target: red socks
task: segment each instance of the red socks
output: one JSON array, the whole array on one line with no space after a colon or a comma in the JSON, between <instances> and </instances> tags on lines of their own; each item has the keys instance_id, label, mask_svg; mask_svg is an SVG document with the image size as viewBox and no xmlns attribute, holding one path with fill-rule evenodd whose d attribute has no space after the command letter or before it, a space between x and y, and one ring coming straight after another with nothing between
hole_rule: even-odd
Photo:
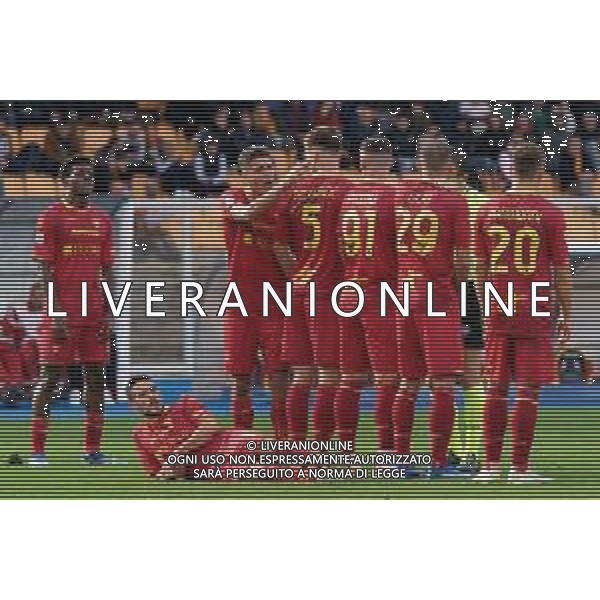
<instances>
[{"instance_id":1,"label":"red socks","mask_svg":"<svg viewBox=\"0 0 600 600\"><path fill-rule=\"evenodd\" d=\"M273 431L275 439L280 440L286 439L287 435L286 403L285 396L273 392L271 402L271 418Z\"/></svg>"},{"instance_id":2,"label":"red socks","mask_svg":"<svg viewBox=\"0 0 600 600\"><path fill-rule=\"evenodd\" d=\"M450 389L432 389L433 404L430 422L430 430L432 449L432 458L434 466L444 466L447 461L448 448L451 435L453 429L455 412L455 393Z\"/></svg>"},{"instance_id":3,"label":"red socks","mask_svg":"<svg viewBox=\"0 0 600 600\"><path fill-rule=\"evenodd\" d=\"M234 427L238 429L251 429L253 425L254 413L251 395L249 393L245 394L234 393L233 404L233 409Z\"/></svg>"},{"instance_id":4,"label":"red socks","mask_svg":"<svg viewBox=\"0 0 600 600\"><path fill-rule=\"evenodd\" d=\"M96 453L100 452L100 448L104 423L104 414L100 408L88 409L85 422L85 449L86 453Z\"/></svg>"},{"instance_id":5,"label":"red socks","mask_svg":"<svg viewBox=\"0 0 600 600\"><path fill-rule=\"evenodd\" d=\"M523 472L528 469L531 450L533 443L538 410L538 390L523 389L518 391L512 419L512 435L513 441L512 464L517 471ZM484 416L484 433L486 460L489 463L499 462L501 458L504 438L508 419L508 399L505 393L497 392L490 395L486 404Z\"/></svg>"},{"instance_id":6,"label":"red socks","mask_svg":"<svg viewBox=\"0 0 600 600\"><path fill-rule=\"evenodd\" d=\"M394 450L399 453L406 454L410 452L417 394L416 391L401 388L397 391L392 410L392 414L394 433Z\"/></svg>"},{"instance_id":7,"label":"red socks","mask_svg":"<svg viewBox=\"0 0 600 600\"><path fill-rule=\"evenodd\" d=\"M488 397L484 409L483 432L484 438L485 458L487 463L498 463L501 458L505 433L508 417L508 401L506 395L501 392L491 392Z\"/></svg>"},{"instance_id":8,"label":"red socks","mask_svg":"<svg viewBox=\"0 0 600 600\"><path fill-rule=\"evenodd\" d=\"M96 453L100 451L104 422L104 416L101 410L99 408L87 411L85 422L84 444L86 453ZM49 419L45 417L33 417L32 422L32 452L36 454L46 453L46 442L49 426Z\"/></svg>"},{"instance_id":9,"label":"red socks","mask_svg":"<svg viewBox=\"0 0 600 600\"><path fill-rule=\"evenodd\" d=\"M46 442L49 425L49 419L46 417L36 417L34 416L32 420L32 452L35 454L41 454L46 452Z\"/></svg>"},{"instance_id":10,"label":"red socks","mask_svg":"<svg viewBox=\"0 0 600 600\"><path fill-rule=\"evenodd\" d=\"M528 470L530 452L532 447L537 419L538 408L537 403L538 395L537 391L531 390L521 390L518 394L513 417L512 425L513 447L512 463L514 468L520 472Z\"/></svg>"},{"instance_id":11,"label":"red socks","mask_svg":"<svg viewBox=\"0 0 600 600\"><path fill-rule=\"evenodd\" d=\"M288 429L288 437L293 440L306 440L308 433L308 405L310 390L310 385L292 383L289 388L287 398L286 416Z\"/></svg>"},{"instance_id":12,"label":"red socks","mask_svg":"<svg viewBox=\"0 0 600 600\"><path fill-rule=\"evenodd\" d=\"M317 386L315 402L313 408L313 434L315 439L321 441L330 440L333 436L335 429L334 403L336 398L336 388L332 386Z\"/></svg>"},{"instance_id":13,"label":"red socks","mask_svg":"<svg viewBox=\"0 0 600 600\"><path fill-rule=\"evenodd\" d=\"M389 386L385 387L376 387L376 398L375 417L378 439L378 449L382 451L391 452L394 448L394 433L392 421L393 406L398 389L394 386Z\"/></svg>"},{"instance_id":14,"label":"red socks","mask_svg":"<svg viewBox=\"0 0 600 600\"><path fill-rule=\"evenodd\" d=\"M353 384L341 384L335 396L335 424L338 436L341 441L348 442L354 442L356 437L359 419L361 386Z\"/></svg>"}]
</instances>

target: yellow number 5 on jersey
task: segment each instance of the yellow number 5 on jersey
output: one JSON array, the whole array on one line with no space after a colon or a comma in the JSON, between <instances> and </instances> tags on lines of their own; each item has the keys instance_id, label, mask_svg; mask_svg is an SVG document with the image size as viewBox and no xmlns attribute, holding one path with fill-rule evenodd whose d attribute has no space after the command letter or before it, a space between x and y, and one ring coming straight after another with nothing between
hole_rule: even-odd
<instances>
[{"instance_id":1,"label":"yellow number 5 on jersey","mask_svg":"<svg viewBox=\"0 0 600 600\"><path fill-rule=\"evenodd\" d=\"M302 222L305 226L310 228L310 232L306 237L304 245L305 249L314 249L319 246L321 239L321 224L319 219L320 207L318 204L307 204L302 207L301 217Z\"/></svg>"}]
</instances>

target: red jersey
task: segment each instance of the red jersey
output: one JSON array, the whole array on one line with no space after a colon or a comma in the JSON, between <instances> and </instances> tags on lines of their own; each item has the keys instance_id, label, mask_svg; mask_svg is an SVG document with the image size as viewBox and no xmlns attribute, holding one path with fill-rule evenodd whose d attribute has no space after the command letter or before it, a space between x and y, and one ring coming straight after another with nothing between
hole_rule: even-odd
<instances>
[{"instance_id":1,"label":"red jersey","mask_svg":"<svg viewBox=\"0 0 600 600\"><path fill-rule=\"evenodd\" d=\"M539 288L536 295L549 298L548 302L537 302L537 312L551 312L555 301L552 291L556 268L568 266L569 262L565 233L565 220L561 210L545 198L515 195L499 197L488 202L480 210L476 223L475 246L478 257L483 261L488 273L488 279L496 288L507 304L509 282L513 282L514 298L514 317L506 316L494 300L491 301L490 326L496 331L527 336L548 335L552 330L552 317L532 317L531 288L532 282L549 282L551 286Z\"/></svg>"},{"instance_id":2,"label":"red jersey","mask_svg":"<svg viewBox=\"0 0 600 600\"><path fill-rule=\"evenodd\" d=\"M356 184L343 201L338 228L338 236L344 267L344 280L355 281L361 285L378 284L383 281L388 282L393 288L397 273L395 242L394 213L396 194L392 186L365 182Z\"/></svg>"},{"instance_id":3,"label":"red jersey","mask_svg":"<svg viewBox=\"0 0 600 600\"><path fill-rule=\"evenodd\" d=\"M163 462L167 455L173 452L189 437L197 430L203 419L210 414L206 408L192 396L183 396L171 406L164 411L161 416L141 422L133 430L134 441L143 464L149 474L154 475L161 469Z\"/></svg>"},{"instance_id":4,"label":"red jersey","mask_svg":"<svg viewBox=\"0 0 600 600\"><path fill-rule=\"evenodd\" d=\"M434 290L434 310L441 310L448 299L456 295L454 280L455 254L457 250L468 250L470 245L470 231L468 207L466 198L449 189L426 182L419 182L408 186L402 193L402 201L396 205L396 244L399 281L411 281L411 305L422 305L426 297L427 282L432 282Z\"/></svg>"},{"instance_id":5,"label":"red jersey","mask_svg":"<svg viewBox=\"0 0 600 600\"><path fill-rule=\"evenodd\" d=\"M297 266L294 281L307 283L311 281L322 287L332 287L342 281L343 267L338 245L338 220L342 203L352 185L350 180L342 176L306 176L291 184L281 198L281 213L287 221L291 237L290 241L292 249L297 259Z\"/></svg>"},{"instance_id":6,"label":"red jersey","mask_svg":"<svg viewBox=\"0 0 600 600\"><path fill-rule=\"evenodd\" d=\"M88 317L104 315L105 300L104 293L100 285L103 269L112 264L112 228L108 214L91 205L81 208L74 207L66 202L62 201L50 205L41 215L38 220L34 248L34 258L50 262L53 270L52 280L59 309L67 312L70 317L81 316L81 282L86 281L88 285Z\"/></svg>"},{"instance_id":7,"label":"red jersey","mask_svg":"<svg viewBox=\"0 0 600 600\"><path fill-rule=\"evenodd\" d=\"M275 219L269 215L265 215L257 222L251 224L234 220L230 214L233 207L241 205L249 205L251 201L243 190L235 189L230 191L224 196L225 226L225 237L229 260L229 279L237 284L245 304L249 305L255 309L262 304L262 282L270 282L275 288L282 287L285 280L284 273L277 260L274 250L274 243L286 243L286 232L277 224Z\"/></svg>"}]
</instances>

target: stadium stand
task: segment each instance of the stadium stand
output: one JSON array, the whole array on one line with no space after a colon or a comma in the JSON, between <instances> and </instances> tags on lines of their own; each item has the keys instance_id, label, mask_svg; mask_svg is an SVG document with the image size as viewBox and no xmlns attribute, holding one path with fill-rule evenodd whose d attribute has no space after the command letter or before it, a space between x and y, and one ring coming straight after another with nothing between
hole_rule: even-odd
<instances>
[{"instance_id":1,"label":"stadium stand","mask_svg":"<svg viewBox=\"0 0 600 600\"><path fill-rule=\"evenodd\" d=\"M353 166L361 139L375 132L385 135L392 141L399 171L412 168L417 139L423 135L442 135L447 139L461 159L461 168L467 181L477 188L480 169L502 171L509 177L510 151L520 139L532 139L546 146L550 176L546 188L565 209L568 222L568 236L575 257L597 256L600 246L600 178L594 169L599 166L600 102L411 102L407 101L389 102L184 102L144 101L116 103L100 102L0 102L0 132L10 139L10 154L0 176L0 239L12 241L0 255L0 281L3 291L0 308L22 299L37 272L30 256L35 222L40 211L61 193L56 177L61 161L76 153L96 160L98 193L93 201L115 216L131 200L154 198L160 205L160 221L167 236L179 227L179 223L168 216L169 206L182 194L191 199L199 209L190 211L192 244L205 259L214 251L214 265L223 265L223 236L219 210L209 189L197 182L193 164L202 147L200 140L213 139L232 170L241 149L256 143L278 144L282 138L293 139L301 156L303 137L311 126L325 124L339 128L346 141L346 166ZM588 293L598 287L597 273L589 266L576 270L576 302L589 306ZM590 346L590 337L582 336L579 341L600 366L599 349Z\"/></svg>"}]
</instances>

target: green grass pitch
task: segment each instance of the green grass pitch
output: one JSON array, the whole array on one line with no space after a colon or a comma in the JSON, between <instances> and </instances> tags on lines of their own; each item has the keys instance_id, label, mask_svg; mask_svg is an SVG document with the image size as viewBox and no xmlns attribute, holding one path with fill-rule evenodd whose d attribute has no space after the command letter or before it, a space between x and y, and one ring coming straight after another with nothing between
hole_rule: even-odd
<instances>
[{"instance_id":1,"label":"green grass pitch","mask_svg":"<svg viewBox=\"0 0 600 600\"><path fill-rule=\"evenodd\" d=\"M533 457L534 468L554 478L553 482L537 485L512 485L505 482L488 484L461 479L380 481L376 480L325 482L265 482L255 481L233 482L168 482L156 481L144 475L135 455L130 434L133 421L125 416L107 419L104 449L109 453L125 460L127 464L93 467L86 466L81 461L83 430L81 421L65 419L52 422L49 438L50 465L45 468L8 465L7 458L14 453L27 454L29 443L29 420L0 419L0 498L49 499L436 499L452 498L487 499L600 498L600 408L578 408L573 409L555 408L542 409ZM363 415L358 442L358 451L368 451L374 437L373 422L369 415ZM422 412L418 417L415 451L426 451L426 415ZM259 431L269 437L268 421L262 418L258 424ZM505 449L505 459L510 454L509 442Z\"/></svg>"}]
</instances>

